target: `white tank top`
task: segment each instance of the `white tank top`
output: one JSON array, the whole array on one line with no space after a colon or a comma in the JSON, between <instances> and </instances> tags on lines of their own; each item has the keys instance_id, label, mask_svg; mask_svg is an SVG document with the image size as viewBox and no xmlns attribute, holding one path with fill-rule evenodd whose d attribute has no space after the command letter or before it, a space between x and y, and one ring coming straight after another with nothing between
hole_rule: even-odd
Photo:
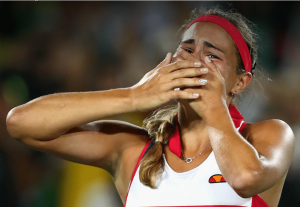
<instances>
[{"instance_id":1,"label":"white tank top","mask_svg":"<svg viewBox=\"0 0 300 207\"><path fill-rule=\"evenodd\" d=\"M233 190L227 182L223 181L220 170L218 166L213 152L211 152L207 159L199 166L189 171L180 173L175 172L168 164L164 158L165 164L165 169L161 177L157 182L157 189L152 189L149 187L142 184L139 179L139 166L136 172L130 187L127 199L126 207L157 206L218 206L222 205L229 206L243 206L252 207L252 198L242 198Z\"/></svg>"}]
</instances>

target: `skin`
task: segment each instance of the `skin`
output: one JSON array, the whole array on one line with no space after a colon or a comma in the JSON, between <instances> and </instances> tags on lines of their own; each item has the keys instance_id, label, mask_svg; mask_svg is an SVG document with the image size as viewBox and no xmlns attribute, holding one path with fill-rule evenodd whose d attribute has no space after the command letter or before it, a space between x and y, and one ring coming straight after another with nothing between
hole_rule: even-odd
<instances>
[{"instance_id":1,"label":"skin","mask_svg":"<svg viewBox=\"0 0 300 207\"><path fill-rule=\"evenodd\" d=\"M102 168L111 173L120 196L124 203L131 176L139 156L148 139L147 132L143 129L128 123L117 121L96 121L109 116L128 112L153 110L174 99L178 100L179 113L178 118L180 126L184 153L186 157L194 157L211 143L211 147L189 165L169 151L168 146L165 146L166 159L171 167L177 172L183 172L194 168L203 162L213 149L218 164L225 179L238 194L243 197L249 197L259 194L267 203L271 207L277 207L294 148L294 136L289 126L280 120L271 120L247 125L241 135L237 132L230 118L227 105L233 100L231 94L235 92L240 93L246 88L252 78L250 73L236 74L237 61L235 44L229 34L221 27L211 23L203 22L195 24L186 31L182 38L182 42L174 56L168 54L164 61L144 76L140 82L130 88L81 93L69 93L55 94L41 97L11 110L7 118L7 127L11 136L38 150L50 152L64 159ZM199 79L206 80L208 83L200 83ZM181 90L172 90L179 87Z\"/></svg>"}]
</instances>

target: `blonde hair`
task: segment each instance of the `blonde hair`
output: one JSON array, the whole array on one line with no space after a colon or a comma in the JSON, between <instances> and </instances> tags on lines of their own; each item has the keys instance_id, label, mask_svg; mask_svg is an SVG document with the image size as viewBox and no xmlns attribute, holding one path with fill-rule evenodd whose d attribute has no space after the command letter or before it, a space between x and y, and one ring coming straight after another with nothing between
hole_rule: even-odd
<instances>
[{"instance_id":1,"label":"blonde hair","mask_svg":"<svg viewBox=\"0 0 300 207\"><path fill-rule=\"evenodd\" d=\"M177 106L173 105L174 106L168 106L160 109L152 113L149 117L144 120L144 125L143 127L147 129L150 138L155 144L145 155L141 161L141 164L139 174L141 183L150 187L151 188L156 188L156 184L157 176L161 175L164 170L164 162L162 154L163 152L163 145L168 144L170 136L171 136L175 128L174 118L178 111Z\"/></svg>"}]
</instances>

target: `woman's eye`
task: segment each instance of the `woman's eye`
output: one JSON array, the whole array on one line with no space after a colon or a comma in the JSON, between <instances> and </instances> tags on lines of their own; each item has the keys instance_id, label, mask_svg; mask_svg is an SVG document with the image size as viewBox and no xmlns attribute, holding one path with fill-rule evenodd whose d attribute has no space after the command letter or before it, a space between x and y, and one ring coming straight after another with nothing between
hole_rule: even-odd
<instances>
[{"instance_id":1,"label":"woman's eye","mask_svg":"<svg viewBox=\"0 0 300 207\"><path fill-rule=\"evenodd\" d=\"M184 50L189 53L192 54L193 54L193 51L187 48L184 49Z\"/></svg>"},{"instance_id":2,"label":"woman's eye","mask_svg":"<svg viewBox=\"0 0 300 207\"><path fill-rule=\"evenodd\" d=\"M219 59L216 55L212 54L210 54L207 56L213 59Z\"/></svg>"}]
</instances>

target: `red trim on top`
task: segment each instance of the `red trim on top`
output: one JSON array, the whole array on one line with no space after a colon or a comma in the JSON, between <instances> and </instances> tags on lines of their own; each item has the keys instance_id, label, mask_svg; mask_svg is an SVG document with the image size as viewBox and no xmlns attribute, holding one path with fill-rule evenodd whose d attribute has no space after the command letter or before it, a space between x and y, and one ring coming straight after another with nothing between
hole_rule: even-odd
<instances>
[{"instance_id":1,"label":"red trim on top","mask_svg":"<svg viewBox=\"0 0 300 207\"><path fill-rule=\"evenodd\" d=\"M252 207L269 207L269 205L258 195L256 195L252 197Z\"/></svg>"},{"instance_id":2,"label":"red trim on top","mask_svg":"<svg viewBox=\"0 0 300 207\"><path fill-rule=\"evenodd\" d=\"M236 128L240 127L241 128L240 126L241 126L242 121L244 121L244 119L240 112L238 110L233 104L229 104L229 105L228 109L233 122ZM240 130L238 130L240 131L242 131Z\"/></svg>"},{"instance_id":3,"label":"red trim on top","mask_svg":"<svg viewBox=\"0 0 300 207\"><path fill-rule=\"evenodd\" d=\"M174 132L171 136L169 140L169 147L170 151L177 155L180 158L182 155L181 148L182 150L180 135L179 127L176 119L176 123Z\"/></svg>"},{"instance_id":4,"label":"red trim on top","mask_svg":"<svg viewBox=\"0 0 300 207\"><path fill-rule=\"evenodd\" d=\"M209 22L214 23L220 26L226 30L230 35L236 44L239 51L241 55L242 60L244 64L245 70L250 73L252 69L251 58L248 47L243 37L239 31L231 22L226 19L219 16L213 15L202 15L195 19L186 29L186 30L193 24L197 22Z\"/></svg>"},{"instance_id":5,"label":"red trim on top","mask_svg":"<svg viewBox=\"0 0 300 207\"><path fill-rule=\"evenodd\" d=\"M247 124L246 122L243 122L239 130L240 134L244 128Z\"/></svg>"},{"instance_id":6,"label":"red trim on top","mask_svg":"<svg viewBox=\"0 0 300 207\"><path fill-rule=\"evenodd\" d=\"M150 139L146 144L141 153L139 157L134 170L131 178L129 186L127 192L124 204L124 207L126 207L126 204L129 191L133 180L137 170L139 166L139 164L142 158L151 142Z\"/></svg>"}]
</instances>

